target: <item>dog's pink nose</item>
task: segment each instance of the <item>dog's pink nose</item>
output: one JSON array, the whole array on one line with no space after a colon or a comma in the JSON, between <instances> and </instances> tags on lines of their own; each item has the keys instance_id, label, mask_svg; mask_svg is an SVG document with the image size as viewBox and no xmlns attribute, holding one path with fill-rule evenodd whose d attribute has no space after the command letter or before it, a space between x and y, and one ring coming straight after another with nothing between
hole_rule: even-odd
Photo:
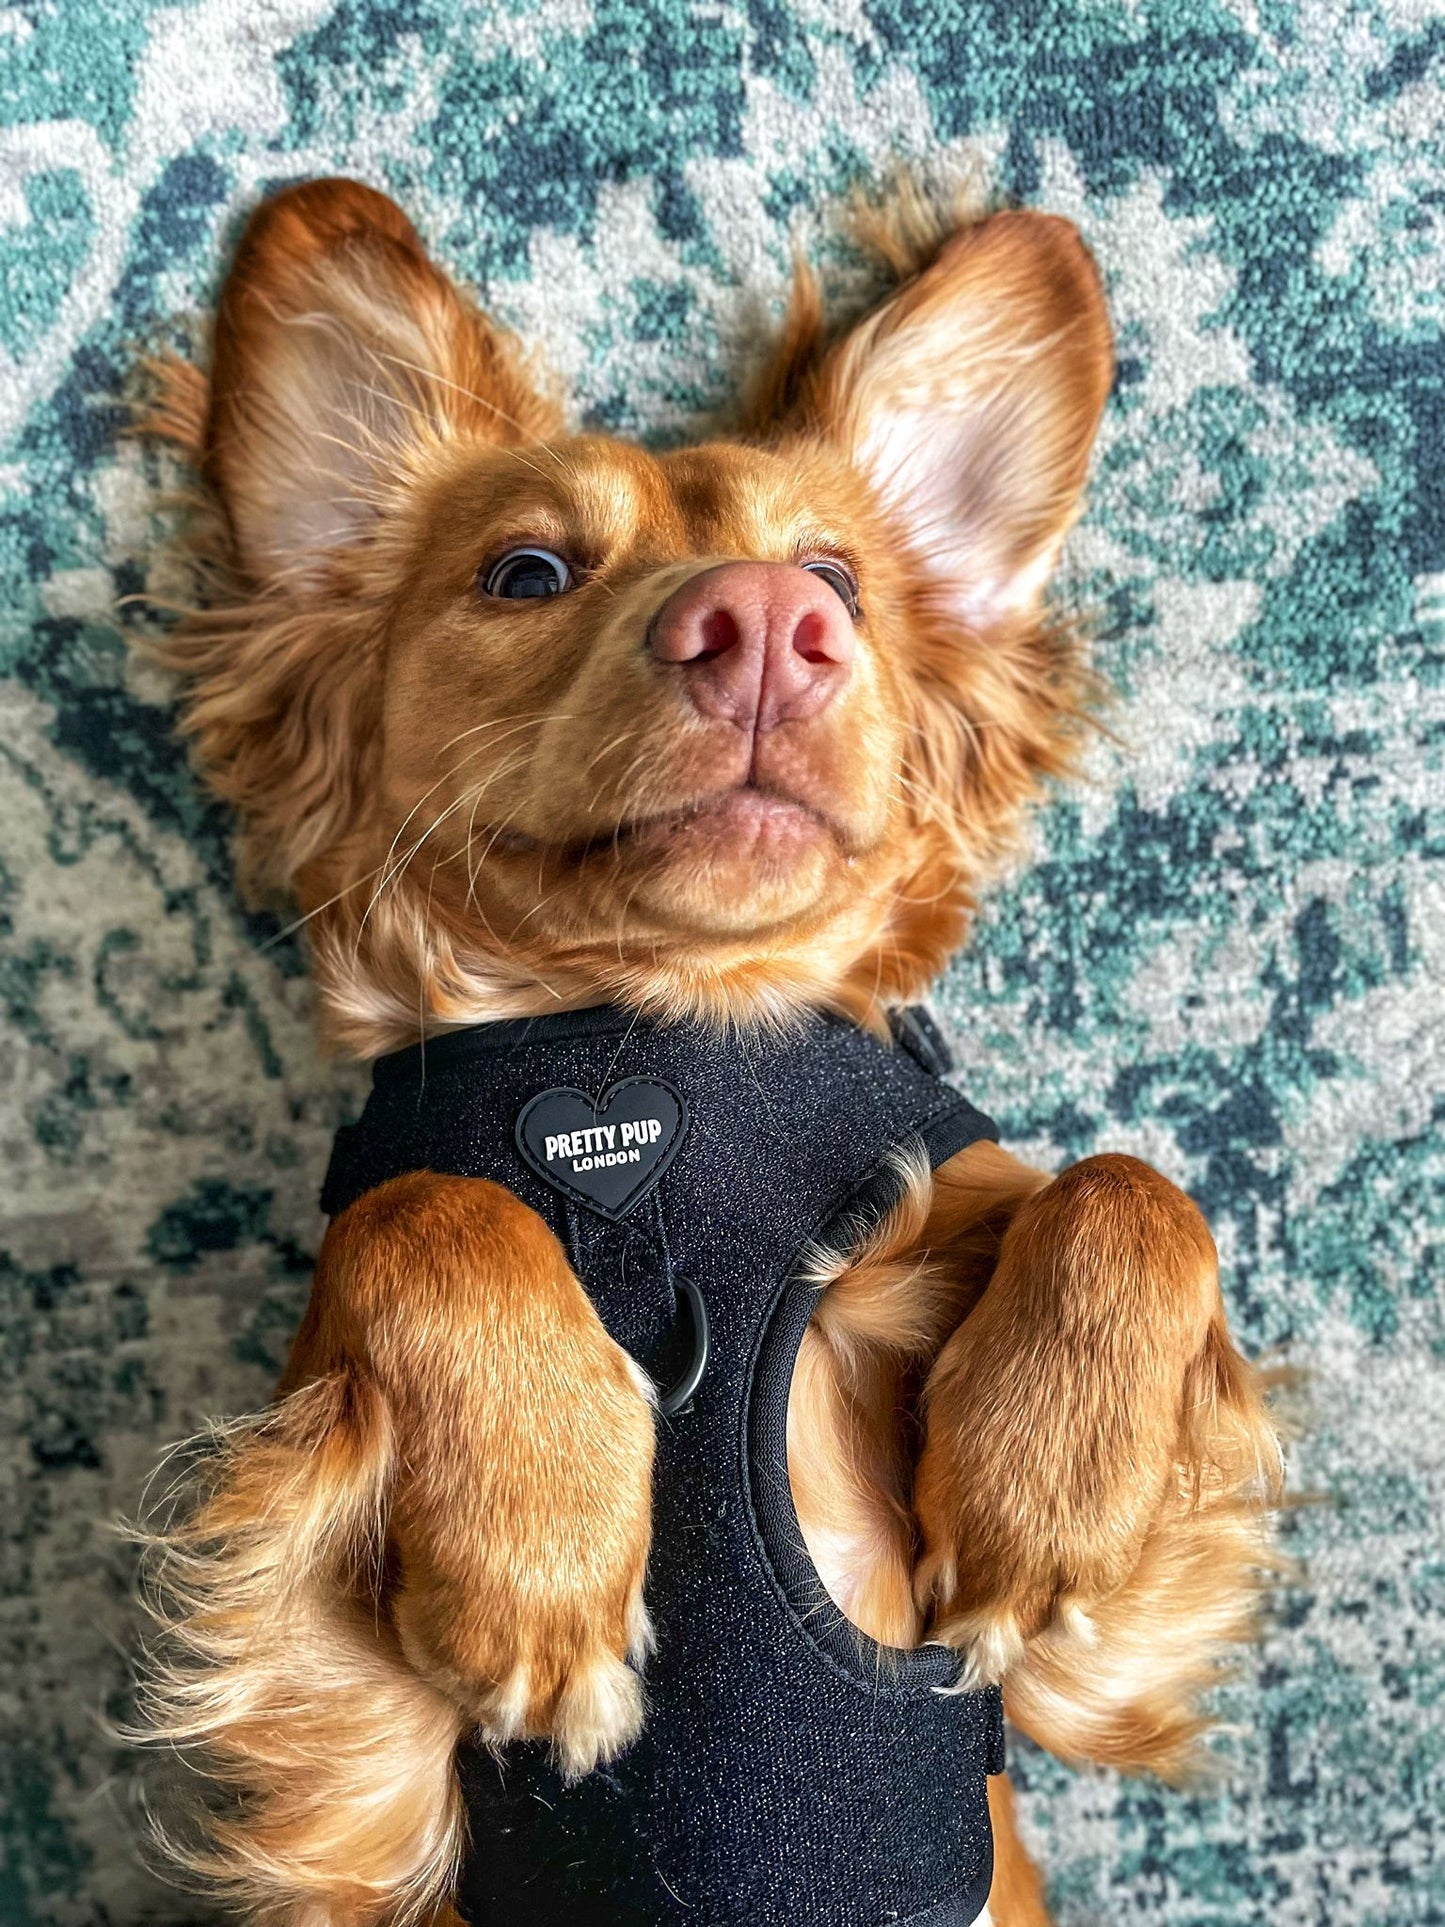
<instances>
[{"instance_id":1,"label":"dog's pink nose","mask_svg":"<svg viewBox=\"0 0 1445 1927\"><path fill-rule=\"evenodd\" d=\"M856 647L852 619L838 593L822 578L790 563L738 562L721 565L694 576L663 604L652 623L648 644L658 661L682 666L689 695L700 712L760 731L816 714L834 700L847 680Z\"/></svg>"}]
</instances>

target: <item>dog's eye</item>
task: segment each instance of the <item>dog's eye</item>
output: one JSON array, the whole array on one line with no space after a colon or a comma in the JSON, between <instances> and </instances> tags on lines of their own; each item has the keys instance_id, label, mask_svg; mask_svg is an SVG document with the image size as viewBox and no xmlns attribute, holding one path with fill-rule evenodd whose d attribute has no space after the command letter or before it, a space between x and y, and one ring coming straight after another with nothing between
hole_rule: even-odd
<instances>
[{"instance_id":1,"label":"dog's eye","mask_svg":"<svg viewBox=\"0 0 1445 1927\"><path fill-rule=\"evenodd\" d=\"M850 570L840 562L831 560L811 560L802 564L805 570L816 575L826 582L848 609L850 615L856 619L859 614L859 596L858 585Z\"/></svg>"},{"instance_id":2,"label":"dog's eye","mask_svg":"<svg viewBox=\"0 0 1445 1927\"><path fill-rule=\"evenodd\" d=\"M555 553L541 548L517 548L504 555L486 572L482 585L484 594L496 599L525 599L556 596L572 586L573 578L567 562Z\"/></svg>"}]
</instances>

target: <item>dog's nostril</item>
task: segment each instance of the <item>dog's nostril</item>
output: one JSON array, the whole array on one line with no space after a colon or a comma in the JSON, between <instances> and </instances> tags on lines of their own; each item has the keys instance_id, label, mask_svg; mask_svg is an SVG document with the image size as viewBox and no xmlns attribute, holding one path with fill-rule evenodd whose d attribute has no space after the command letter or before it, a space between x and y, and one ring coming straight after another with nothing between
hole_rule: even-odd
<instances>
[{"instance_id":1,"label":"dog's nostril","mask_svg":"<svg viewBox=\"0 0 1445 1927\"><path fill-rule=\"evenodd\" d=\"M807 612L799 621L794 631L792 641L793 650L805 660L811 663L827 663L835 659L827 644L827 628L821 616L813 612Z\"/></svg>"},{"instance_id":2,"label":"dog's nostril","mask_svg":"<svg viewBox=\"0 0 1445 1927\"><path fill-rule=\"evenodd\" d=\"M725 654L738 645L740 638L739 628L735 618L726 608L716 608L705 617L700 625L703 647L698 653L697 659L705 660Z\"/></svg>"}]
</instances>

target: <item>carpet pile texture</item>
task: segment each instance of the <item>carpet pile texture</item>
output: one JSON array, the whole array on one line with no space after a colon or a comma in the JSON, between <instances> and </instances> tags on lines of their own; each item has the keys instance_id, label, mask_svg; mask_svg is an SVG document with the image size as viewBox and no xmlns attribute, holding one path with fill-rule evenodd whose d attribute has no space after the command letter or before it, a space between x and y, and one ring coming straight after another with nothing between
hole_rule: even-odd
<instances>
[{"instance_id":1,"label":"carpet pile texture","mask_svg":"<svg viewBox=\"0 0 1445 1927\"><path fill-rule=\"evenodd\" d=\"M348 171L393 191L433 245L568 381L579 421L675 438L718 402L781 300L795 237L848 274L830 207L899 158L1077 219L1107 272L1121 357L1089 514L1070 547L1067 593L1096 613L1098 660L1125 698L1080 787L1039 819L1032 864L1002 882L940 994L973 1096L1021 1150L1056 1164L1109 1145L1156 1161L1197 1195L1215 1225L1240 1338L1311 1375L1285 1540L1300 1564L1261 1649L1225 1694L1232 1778L1189 1794L1061 1768L1020 1746L1015 1763L1062 1927L1422 1927L1445 1920L1445 1562L1440 1533L1445 1426L1440 1288L1445 540L1445 118L1445 23L1412 0L542 0L503 7L351 0L25 0L0 9L0 987L8 1027L1 1056L0 1405L6 1438L0 1520L0 1918L10 1927L125 1927L208 1918L142 1871L128 1774L101 1721L123 1709L130 1564L103 1521L133 1503L164 1442L265 1400L304 1299L328 1139L360 1084L316 1056L299 951L235 899L225 821L202 801L171 738L165 686L128 666L115 605L138 590L165 595L155 497L174 477L121 435L120 397L143 350L201 336L224 254L257 196L292 177Z\"/></svg>"}]
</instances>

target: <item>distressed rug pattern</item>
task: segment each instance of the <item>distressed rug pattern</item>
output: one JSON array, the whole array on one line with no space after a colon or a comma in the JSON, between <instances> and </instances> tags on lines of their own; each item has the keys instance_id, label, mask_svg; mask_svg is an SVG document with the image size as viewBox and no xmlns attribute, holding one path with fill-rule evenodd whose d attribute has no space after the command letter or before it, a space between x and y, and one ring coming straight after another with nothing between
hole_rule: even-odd
<instances>
[{"instance_id":1,"label":"distressed rug pattern","mask_svg":"<svg viewBox=\"0 0 1445 1927\"><path fill-rule=\"evenodd\" d=\"M224 822L202 803L170 738L165 687L127 665L115 607L138 590L165 597L155 495L175 479L122 437L118 399L142 350L199 334L242 213L270 183L349 171L394 191L442 257L545 352L590 423L669 436L708 411L780 303L795 235L850 272L827 209L899 156L1079 220L1106 269L1121 363L1089 516L1070 547L1069 593L1096 612L1099 661L1126 696L1081 788L1040 818L1032 865L994 891L971 950L940 987L971 1091L1024 1150L1054 1163L1111 1144L1179 1175L1212 1216L1242 1340L1311 1374L1286 1542L1301 1564L1260 1651L1225 1695L1232 1777L1186 1794L1063 1769L1019 1746L1017 1768L1063 1927L1420 1927L1445 1920L1445 1564L1440 1531L1445 1424L1440 1307L1442 874L1445 171L1445 25L1423 0L1101 0L1085 7L1017 0L519 0L504 8L355 0L30 0L0 9L0 522L5 718L0 735L0 986L5 1002L0 1374L4 1419L0 1919L10 1927L124 1927L205 1917L141 1870L131 1783L101 1724L123 1706L129 1563L102 1523L134 1500L163 1443L265 1398L304 1298L327 1142L358 1081L317 1061L298 951L234 898Z\"/></svg>"}]
</instances>

